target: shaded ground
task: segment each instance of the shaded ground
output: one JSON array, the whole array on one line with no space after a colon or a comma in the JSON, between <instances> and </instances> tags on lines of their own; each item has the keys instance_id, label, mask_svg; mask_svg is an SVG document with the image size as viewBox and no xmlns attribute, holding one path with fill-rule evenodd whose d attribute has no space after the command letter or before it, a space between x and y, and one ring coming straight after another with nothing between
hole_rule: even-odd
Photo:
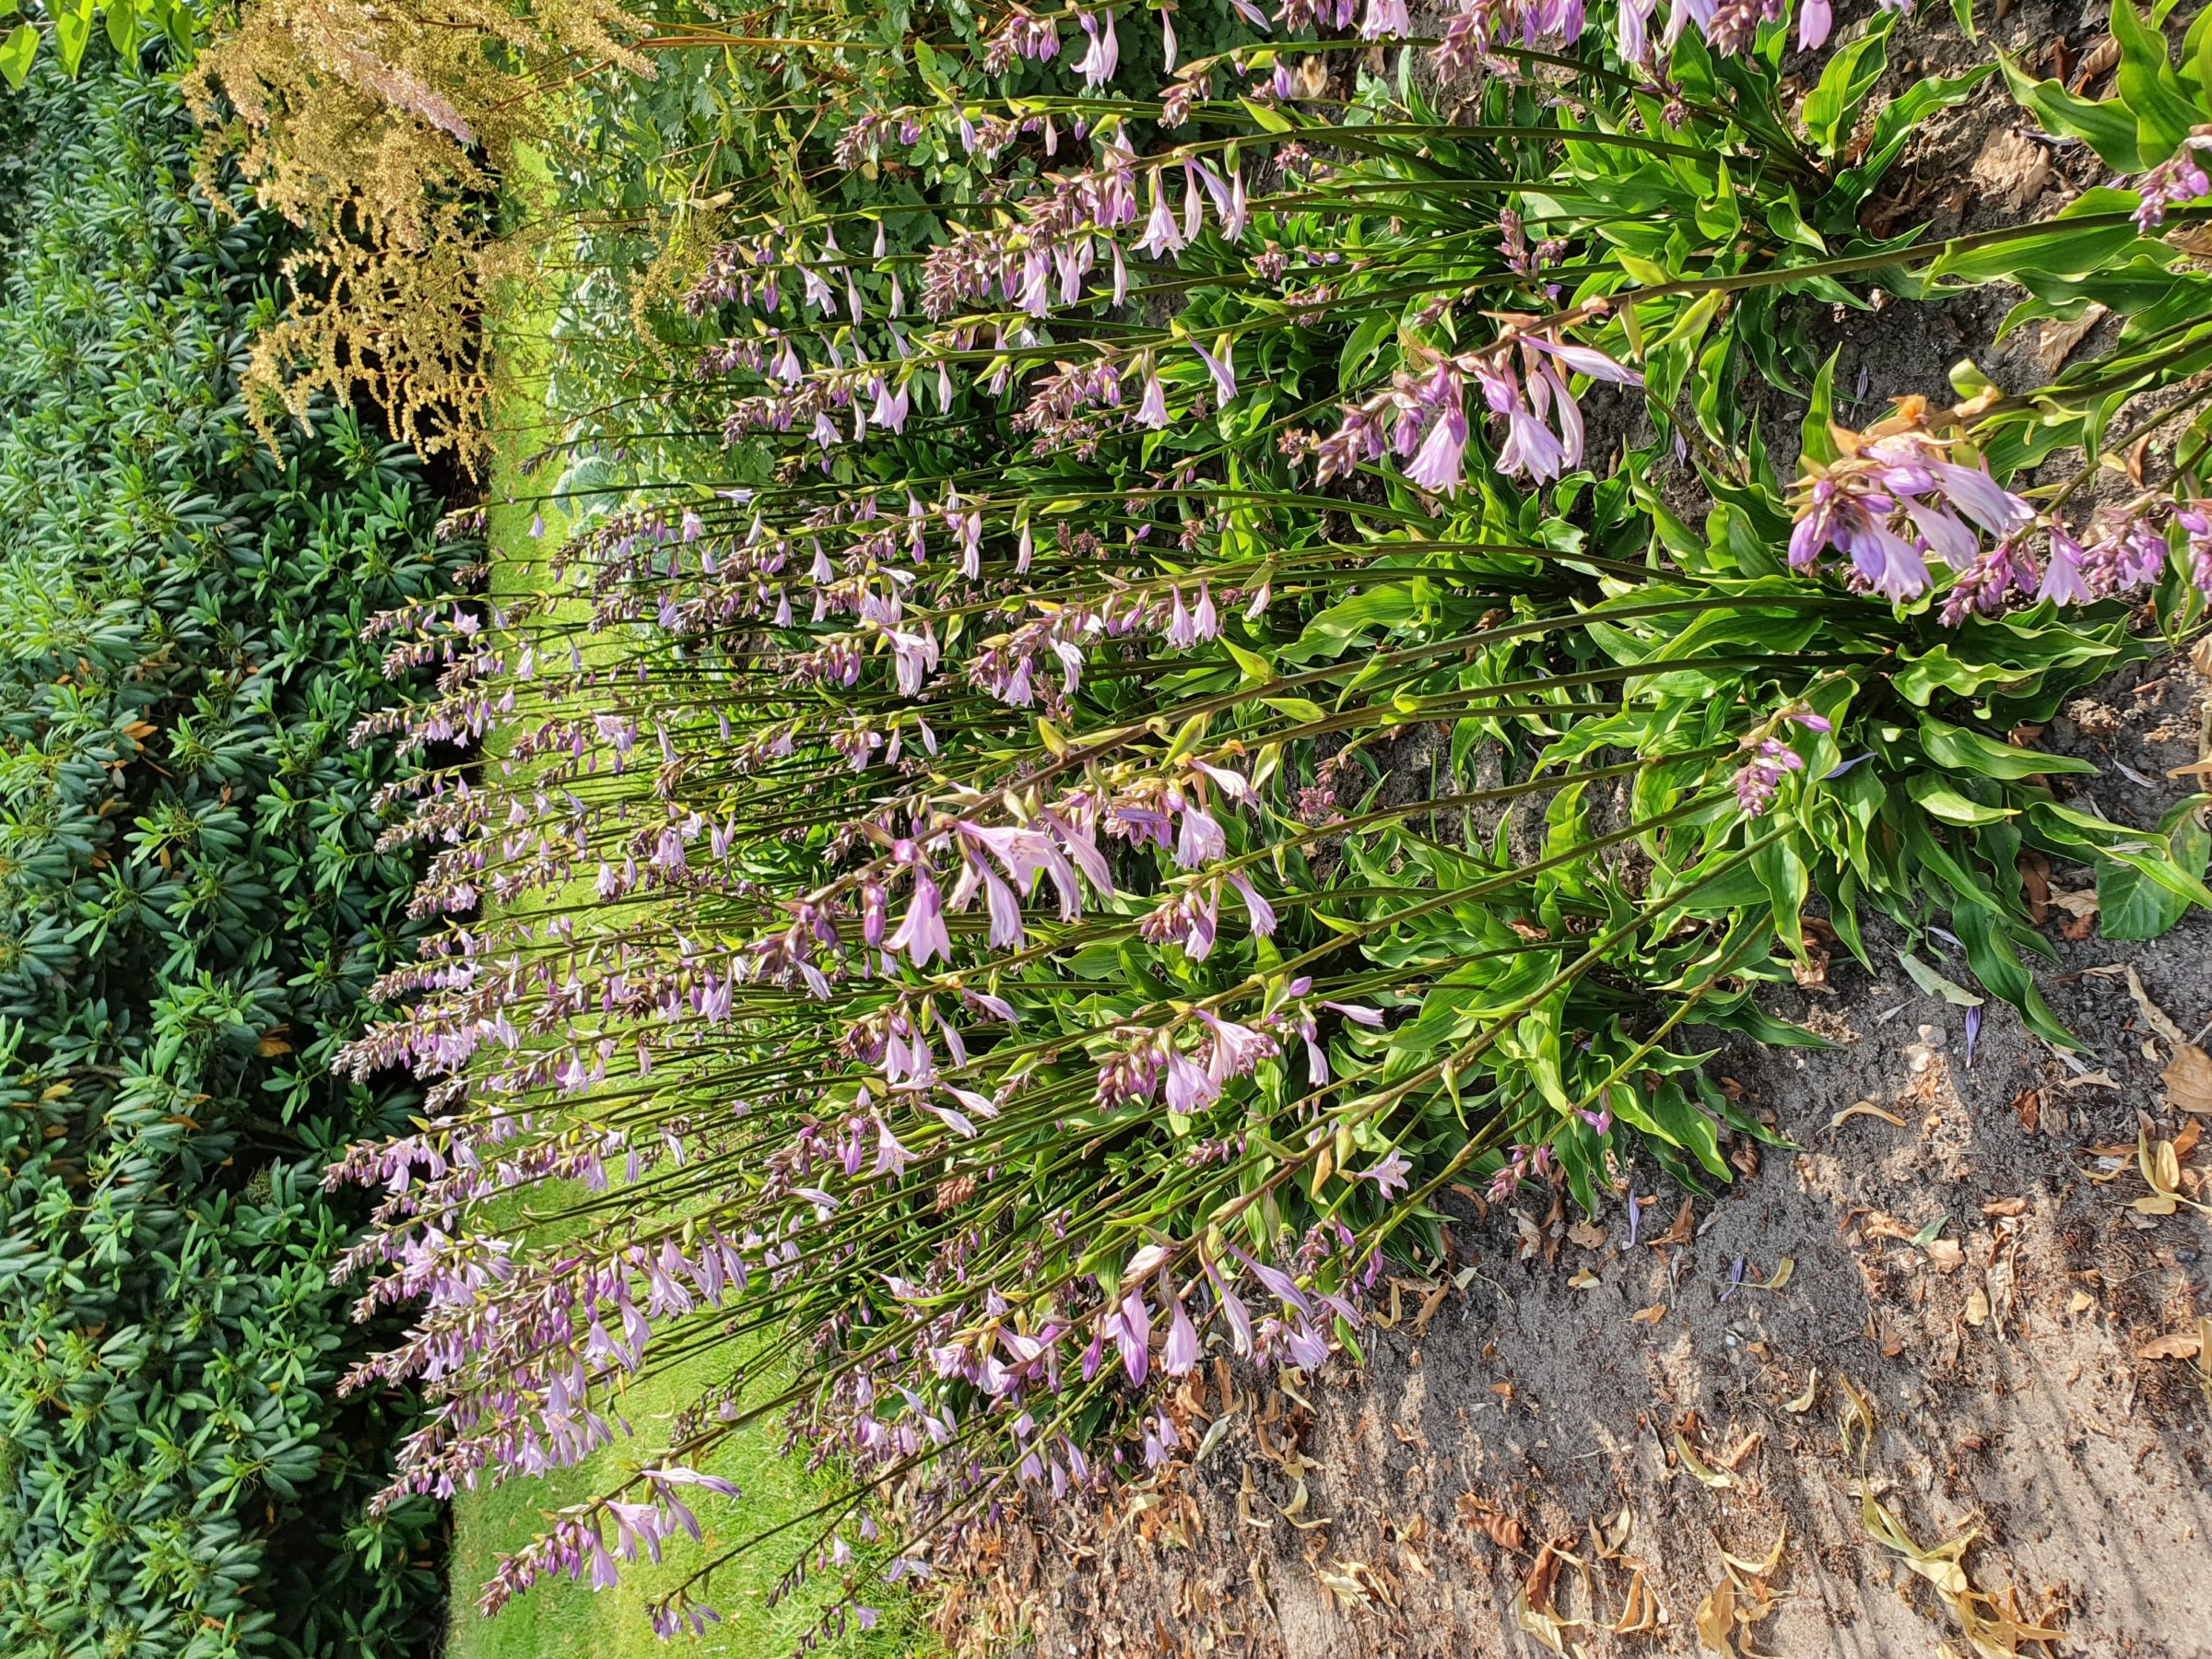
<instances>
[{"instance_id":1,"label":"shaded ground","mask_svg":"<svg viewBox=\"0 0 2212 1659\"><path fill-rule=\"evenodd\" d=\"M1737 1149L1740 1182L1677 1220L1684 1194L1631 1182L1645 1206L1633 1248L1621 1202L1593 1230L1531 1204L1463 1216L1453 1233L1464 1271L1424 1324L1422 1290L1406 1287L1398 1329L1376 1335L1364 1372L1341 1361L1300 1392L1317 1411L1241 1375L1228 1410L1218 1378L1185 1396L1194 1443L1227 1418L1196 1470L1085 1528L1061 1511L1011 1527L997 1578L955 1598L971 1632L1030 1630L1037 1656L1228 1653L1290 1658L1539 1653L1547 1612L1572 1621L1549 1633L1591 1653L1695 1651L1729 1551L1759 1567L1783 1535L1772 1573L1739 1572L1738 1608L1778 1597L1743 1641L1759 1653L1972 1653L1958 1617L1901 1551L1877 1539L1868 1495L1922 1547L1971 1534L1964 1581L1996 1600L1967 1610L2066 1630L2068 1652L2183 1659L2212 1654L2212 1378L2190 1357L2151 1358L2210 1311L2203 1217L2143 1215L2137 1131L2177 1144L2182 1194L2212 1201L2203 1116L2171 1107L2161 1077L2176 1047L2130 990L2126 966L2186 1040L2212 1021L2212 918L2197 914L2150 946L2065 939L2087 873L2059 870L2048 927L2063 960L2041 977L2055 1009L2087 1043L2078 1073L1998 1008L1966 1065L1963 1011L1919 994L1904 975L1835 965L1832 985L1779 994L1776 1009L1830 1034L1840 1049L1799 1055L1729 1041L1712 1065L1795 1146ZM2196 759L2206 690L2191 673L2128 675L2045 739L2101 762L2090 791L2112 816L2150 818L2171 794L2164 771Z\"/></svg>"}]
</instances>

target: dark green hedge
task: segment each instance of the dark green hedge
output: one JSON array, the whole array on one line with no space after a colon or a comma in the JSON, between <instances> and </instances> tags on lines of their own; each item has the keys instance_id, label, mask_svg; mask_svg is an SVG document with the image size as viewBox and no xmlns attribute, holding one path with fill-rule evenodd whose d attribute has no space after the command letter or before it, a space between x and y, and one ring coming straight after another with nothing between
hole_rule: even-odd
<instances>
[{"instance_id":1,"label":"dark green hedge","mask_svg":"<svg viewBox=\"0 0 2212 1659\"><path fill-rule=\"evenodd\" d=\"M394 693L360 629L375 612L446 588L467 551L432 539L437 505L414 464L343 411L274 455L253 434L236 384L250 331L272 312L276 229L261 215L214 215L191 185L190 130L165 82L111 66L73 86L34 77L14 147L28 167L0 272L0 1653L31 1655L394 1654L429 1650L440 1618L433 1513L422 1503L371 1524L362 1512L404 1401L337 1406L333 1384L359 1341L327 1269L359 1212L318 1190L324 1153L347 1137L405 1119L409 1100L331 1080L329 1057L359 1028L374 975L411 954L406 861L375 853L371 795L394 774L387 754L347 747L348 729Z\"/></svg>"}]
</instances>

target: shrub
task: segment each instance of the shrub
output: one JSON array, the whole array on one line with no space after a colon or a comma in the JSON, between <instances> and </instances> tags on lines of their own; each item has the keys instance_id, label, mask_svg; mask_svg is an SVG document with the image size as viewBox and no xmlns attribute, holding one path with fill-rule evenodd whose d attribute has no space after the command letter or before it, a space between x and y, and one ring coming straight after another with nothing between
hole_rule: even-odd
<instances>
[{"instance_id":1,"label":"shrub","mask_svg":"<svg viewBox=\"0 0 2212 1659\"><path fill-rule=\"evenodd\" d=\"M2212 291L2177 241L2212 213L2193 159L2207 24L2193 24L2179 70L2135 12L2115 13L2128 106L2019 83L2039 115L2110 140L2137 182L2086 194L2059 217L1940 241L1862 229L1916 121L1993 83L1995 64L1870 105L1895 19L1879 13L1787 92L1790 41L1825 44L1828 6L1683 6L1663 41L1636 0L1585 34L1581 6L1482 5L1454 13L1440 42L1409 43L1404 6L1283 4L1268 39L1182 58L1163 93L1117 91L1117 50L1158 12L1003 13L985 67L1063 78L988 100L946 82L909 109L845 112L843 166L961 153L1006 175L967 203L817 193L735 224L664 327L705 334L686 384L639 376L637 429L720 435L728 461L647 484L562 550L568 588L452 645L470 672L408 716L418 745L493 719L511 738L506 770L428 783L412 829L438 850L419 908L501 918L446 933L385 988L416 1006L351 1051L359 1071L403 1060L434 1086L425 1127L350 1151L345 1172L382 1185L379 1298L428 1300L417 1327L359 1378L428 1376L436 1417L405 1449L393 1494L534 1474L615 1440L623 1387L703 1351L731 1354L728 1380L648 1444L619 1488L566 1510L486 1588L488 1607L556 1572L600 1582L696 1523L722 1437L767 1412L853 1479L792 1554L850 1590L925 1571L1025 1490L1094 1497L1164 1461L1182 1433L1170 1388L1206 1349L1304 1370L1352 1349L1386 1255L1434 1260L1445 1201L1618 1205L1647 1160L1690 1186L1725 1181L1729 1140L1771 1135L1704 1077L1679 1032L1693 1022L1806 1043L1754 999L1808 954L1808 909L1865 961L1865 914L1904 930L1903 968L1926 989L2069 1041L2035 991L2024 854L2097 867L2109 929L2145 937L2211 899L2195 806L2154 828L2113 825L2067 798L2069 761L2014 739L2096 677L2197 629L2212 578L2204 394ZM1861 427L1844 426L1813 320L2019 278L2025 318L2111 304L2126 321L2102 360L2007 394L1971 366ZM790 1390L752 1384L733 1338L793 1326L811 1363ZM716 1563L763 1541L736 1531L658 1611L664 1630L705 1620ZM518 1190L559 1241L511 1230Z\"/></svg>"},{"instance_id":2,"label":"shrub","mask_svg":"<svg viewBox=\"0 0 2212 1659\"><path fill-rule=\"evenodd\" d=\"M253 432L238 388L253 336L273 320L281 225L239 201L218 218L191 188L191 129L170 83L108 65L71 86L40 75L25 93L31 178L0 315L0 498L10 530L0 592L0 1645L13 1655L394 1654L421 1647L441 1606L429 1502L367 1518L361 1503L405 1402L335 1406L329 1385L358 1340L328 1271L358 1217L318 1189L316 1168L344 1136L404 1128L411 1095L331 1077L372 979L412 949L407 857L375 845L373 796L403 773L387 753L347 750L347 729L392 693L367 621L453 583L467 553L431 539L435 504L413 462L343 410L270 453Z\"/></svg>"}]
</instances>

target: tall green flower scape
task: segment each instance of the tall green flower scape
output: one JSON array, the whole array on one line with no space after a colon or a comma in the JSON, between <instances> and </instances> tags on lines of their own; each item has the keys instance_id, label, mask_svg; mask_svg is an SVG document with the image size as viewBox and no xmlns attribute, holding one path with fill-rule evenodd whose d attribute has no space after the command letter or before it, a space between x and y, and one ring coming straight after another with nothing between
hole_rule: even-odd
<instances>
[{"instance_id":1,"label":"tall green flower scape","mask_svg":"<svg viewBox=\"0 0 2212 1659\"><path fill-rule=\"evenodd\" d=\"M350 726L395 693L362 629L382 611L448 590L477 552L433 539L438 510L417 465L342 410L273 454L255 435L236 387L251 333L274 314L279 228L240 199L220 214L192 186L191 127L170 84L111 63L71 85L42 70L10 110L28 188L9 214L0 355L0 1649L10 1655L172 1659L415 1652L435 1630L440 1596L427 1500L366 1515L404 1401L336 1402L334 1382L364 1341L329 1273L363 1206L319 1190L319 1169L352 1135L404 1130L414 1096L399 1077L368 1088L332 1078L332 1056L363 1028L363 996L378 974L414 955L408 859L376 848L371 801L399 771L390 752L348 748Z\"/></svg>"},{"instance_id":2,"label":"tall green flower scape","mask_svg":"<svg viewBox=\"0 0 2212 1659\"><path fill-rule=\"evenodd\" d=\"M1593 1215L1619 1204L1636 1159L1692 1186L1724 1182L1724 1135L1769 1135L1701 1073L1695 1026L1812 1044L1757 1002L1805 951L1808 909L1864 960L1863 917L1901 928L1913 977L2068 1041L2035 989L2021 854L2098 866L2111 933L2148 937L2211 897L2193 822L2117 824L2068 801L2073 761L2014 740L2099 677L2194 634L2211 590L2212 279L2183 250L2206 218L2212 21L2164 32L2117 0L2123 101L2094 103L1999 61L1873 102L1896 17L1877 9L1835 34L1826 2L1477 0L1422 39L1397 0L1238 0L1200 31L1157 5L993 13L975 40L893 44L906 102L841 97L774 176L705 165L726 226L655 325L681 365L578 437L573 488L606 491L618 448L646 476L559 548L539 595L394 619L393 665L440 665L439 695L371 723L437 763L394 792L431 865L415 908L449 924L381 989L406 1007L348 1051L356 1076L410 1065L429 1091L418 1132L354 1147L334 1176L380 1187L364 1307L418 1306L410 1333L352 1380L420 1379L435 1412L403 1449L390 1500L530 1476L617 1444L626 1474L501 1565L488 1609L556 1574L605 1585L641 1555L689 1563L655 1611L665 1634L711 1621L721 1566L759 1547L841 1589L825 1641L1027 1497L1089 1506L1178 1450L1161 1389L1213 1353L1308 1373L1358 1351L1384 1264L1433 1258L1446 1198L1557 1189ZM1995 386L1970 362L1862 428L1843 426L1815 323L2003 281L2026 289L2008 326L2105 304L2125 320L2111 350L2047 385ZM2054 217L1952 238L1862 229L1919 122L2008 87L2056 139L2093 146L2113 176ZM769 1530L715 1466L718 1445L764 1418L835 1479L821 1512ZM625 1419L626 1388L714 1352L733 1360L662 1435ZM751 1376L735 1358L784 1333L800 1364Z\"/></svg>"}]
</instances>

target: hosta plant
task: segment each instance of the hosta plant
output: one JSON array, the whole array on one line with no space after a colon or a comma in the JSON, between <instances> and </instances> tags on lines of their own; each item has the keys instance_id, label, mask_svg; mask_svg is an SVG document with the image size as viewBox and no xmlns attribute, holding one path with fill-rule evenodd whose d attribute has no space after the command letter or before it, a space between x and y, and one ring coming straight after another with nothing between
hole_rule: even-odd
<instances>
[{"instance_id":1,"label":"hosta plant","mask_svg":"<svg viewBox=\"0 0 2212 1659\"><path fill-rule=\"evenodd\" d=\"M2067 793L2087 764L2014 741L2089 683L2194 629L2212 558L2197 371L2212 311L2178 240L2210 211L2178 173L1948 242L1859 228L1922 118L1994 86L1995 64L1869 106L1896 19L1880 12L1833 40L1828 7L1474 6L1415 41L1403 7L1291 2L1195 52L1155 7L1006 13L987 33L1002 88L845 113L843 165L959 153L1004 173L973 197L889 200L862 185L755 214L705 256L664 337L696 336L687 382L641 381L578 440L664 458L710 434L718 457L635 486L558 551L545 593L469 616L410 612L389 629L394 663L450 662L439 697L366 726L453 760L391 792L432 864L415 909L451 924L382 989L408 1006L350 1052L359 1076L406 1064L429 1087L418 1132L354 1147L334 1175L382 1188L363 1310L419 1305L416 1327L355 1381L423 1378L438 1412L402 1453L393 1496L530 1476L621 1440L629 1474L503 1564L487 1607L554 1573L601 1583L715 1524L659 1624L704 1626L719 1564L763 1545L841 1580L864 1622L874 1583L922 1573L1026 1491L1081 1503L1167 1461L1182 1436L1162 1388L1209 1350L1308 1371L1360 1345L1364 1303L1389 1262L1431 1258L1449 1195L1507 1206L1551 1187L1592 1213L1619 1203L1641 1159L1691 1186L1725 1181L1727 1137L1770 1135L1702 1075L1696 1026L1809 1043L1759 1006L1820 923L1865 960L1864 916L1900 927L1917 982L2070 1041L2035 990L2022 853L2098 865L2144 934L2211 900L2194 819L2124 827ZM1970 363L1878 417L1843 425L1814 319L2007 279L2046 309L2083 305L2119 272L2138 286L2116 350L2053 387L1996 388ZM716 1446L764 1414L845 1483L799 1530L751 1537ZM631 1438L621 1392L665 1367L788 1331L797 1368L728 1375L658 1438ZM1129 85L1123 48L1143 29L1169 79ZM2118 492L2100 456L2162 431ZM1785 97L1784 58L1819 48L1805 97Z\"/></svg>"}]
</instances>

